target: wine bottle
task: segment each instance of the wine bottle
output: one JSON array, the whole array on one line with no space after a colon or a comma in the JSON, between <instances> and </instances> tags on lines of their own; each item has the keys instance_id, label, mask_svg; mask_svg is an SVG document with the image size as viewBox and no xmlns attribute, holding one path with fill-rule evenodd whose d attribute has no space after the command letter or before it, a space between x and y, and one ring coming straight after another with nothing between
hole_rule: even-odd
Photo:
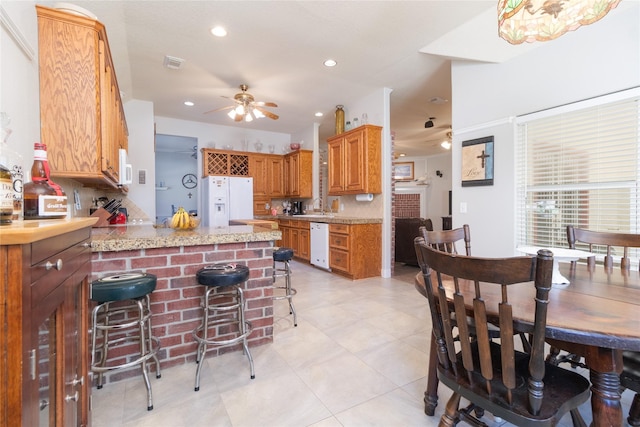
<instances>
[{"instance_id":1,"label":"wine bottle","mask_svg":"<svg viewBox=\"0 0 640 427\"><path fill-rule=\"evenodd\" d=\"M34 143L34 160L31 169L31 182L25 184L23 189L24 203L24 220L64 218L67 214L67 198L62 188L51 180L49 167L47 157L46 145L41 143Z\"/></svg>"}]
</instances>

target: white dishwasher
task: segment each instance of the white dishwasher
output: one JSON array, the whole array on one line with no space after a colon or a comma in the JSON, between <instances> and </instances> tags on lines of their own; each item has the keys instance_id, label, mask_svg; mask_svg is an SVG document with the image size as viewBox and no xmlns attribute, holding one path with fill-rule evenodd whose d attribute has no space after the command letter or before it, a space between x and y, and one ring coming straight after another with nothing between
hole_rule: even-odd
<instances>
[{"instance_id":1,"label":"white dishwasher","mask_svg":"<svg viewBox=\"0 0 640 427\"><path fill-rule=\"evenodd\" d=\"M321 268L329 270L329 224L325 223L310 222L310 226L311 264Z\"/></svg>"}]
</instances>

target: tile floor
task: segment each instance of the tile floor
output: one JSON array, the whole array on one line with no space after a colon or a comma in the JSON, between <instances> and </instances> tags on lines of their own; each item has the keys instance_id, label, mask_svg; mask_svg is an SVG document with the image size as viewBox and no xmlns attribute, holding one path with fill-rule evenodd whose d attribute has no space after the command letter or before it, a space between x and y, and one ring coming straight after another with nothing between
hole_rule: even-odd
<instances>
[{"instance_id":1,"label":"tile floor","mask_svg":"<svg viewBox=\"0 0 640 427\"><path fill-rule=\"evenodd\" d=\"M430 323L424 298L414 289L413 278L419 269L398 264L393 279L378 278L351 281L304 264L292 262L293 282L298 291L294 301L298 314L298 327L294 327L285 301L275 301L274 343L252 349L257 378L250 380L247 358L239 352L204 360L199 393L194 391L195 363L163 370L161 380L151 376L155 410L146 411L146 393L141 377L106 385L102 390L92 390L92 422L94 427L113 426L195 427L200 426L266 427L275 426L436 426L450 393L444 386L440 387L436 417L428 417L423 412L423 394L425 389L429 346ZM626 416L633 395L628 391L623 394L623 409ZM510 426L486 414L483 420L491 426ZM588 424L592 420L588 401L580 410ZM568 414L562 421L561 426L571 426Z\"/></svg>"}]
</instances>

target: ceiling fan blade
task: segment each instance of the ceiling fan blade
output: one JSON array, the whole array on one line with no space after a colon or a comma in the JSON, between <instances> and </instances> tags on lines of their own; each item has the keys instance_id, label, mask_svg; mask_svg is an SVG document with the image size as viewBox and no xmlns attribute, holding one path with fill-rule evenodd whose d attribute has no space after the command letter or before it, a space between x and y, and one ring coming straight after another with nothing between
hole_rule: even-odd
<instances>
[{"instance_id":1,"label":"ceiling fan blade","mask_svg":"<svg viewBox=\"0 0 640 427\"><path fill-rule=\"evenodd\" d=\"M257 106L254 107L254 108L262 113L266 116L274 120L276 120L280 117L279 116L261 107Z\"/></svg>"},{"instance_id":2,"label":"ceiling fan blade","mask_svg":"<svg viewBox=\"0 0 640 427\"><path fill-rule=\"evenodd\" d=\"M234 106L225 106L227 107L223 107L216 109L204 112L203 114L207 114L212 113L229 109L232 109L236 107Z\"/></svg>"},{"instance_id":3,"label":"ceiling fan blade","mask_svg":"<svg viewBox=\"0 0 640 427\"><path fill-rule=\"evenodd\" d=\"M254 104L255 106L259 106L264 107L264 106L269 107L278 107L277 104L276 104L272 102L255 102Z\"/></svg>"}]
</instances>

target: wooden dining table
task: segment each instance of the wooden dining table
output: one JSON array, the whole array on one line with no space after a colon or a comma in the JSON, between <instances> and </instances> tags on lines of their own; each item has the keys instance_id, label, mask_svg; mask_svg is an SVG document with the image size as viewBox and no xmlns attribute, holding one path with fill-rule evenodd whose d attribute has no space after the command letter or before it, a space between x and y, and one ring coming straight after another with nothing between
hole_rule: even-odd
<instances>
[{"instance_id":1,"label":"wooden dining table","mask_svg":"<svg viewBox=\"0 0 640 427\"><path fill-rule=\"evenodd\" d=\"M622 370L622 350L640 351L640 272L636 269L624 270L617 266L607 269L601 265L589 267L583 263L560 263L560 271L571 283L567 285L553 286L549 296L546 335L549 342L553 345L583 357L590 371L593 427L623 426L619 375ZM509 300L513 307L514 318L519 330L526 333L533 331L535 288L531 282L513 285L509 292ZM489 290L483 294L487 306L488 314L496 316L501 295ZM425 397L425 405L431 404L431 414L437 400L437 380L430 377ZM415 280L415 288L426 298L425 285L422 273L418 273ZM444 284L448 295L452 295L453 283L445 280ZM431 357L430 364L437 363L437 357Z\"/></svg>"}]
</instances>

